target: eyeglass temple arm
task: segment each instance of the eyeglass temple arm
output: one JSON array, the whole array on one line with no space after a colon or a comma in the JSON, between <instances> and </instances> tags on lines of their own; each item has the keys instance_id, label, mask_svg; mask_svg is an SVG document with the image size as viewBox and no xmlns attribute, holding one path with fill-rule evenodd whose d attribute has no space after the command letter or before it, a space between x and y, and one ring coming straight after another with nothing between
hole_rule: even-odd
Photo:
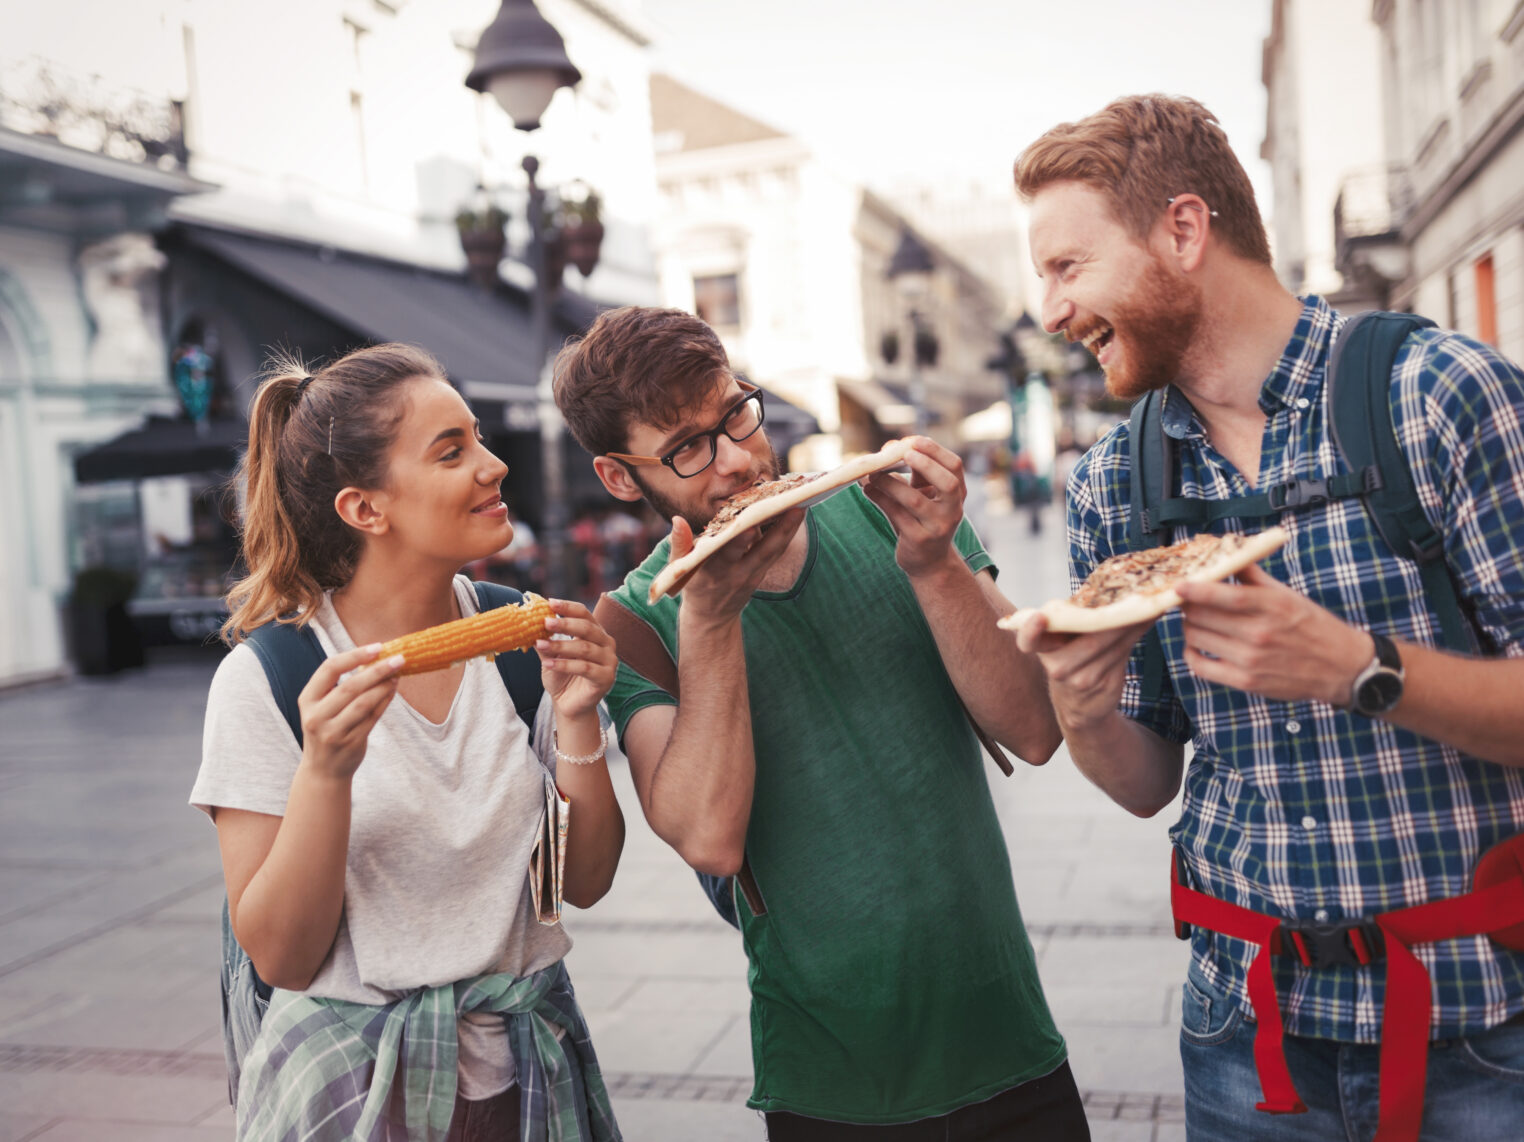
<instances>
[{"instance_id":1,"label":"eyeglass temple arm","mask_svg":"<svg viewBox=\"0 0 1524 1142\"><path fill-rule=\"evenodd\" d=\"M605 454L609 458L638 466L644 466L661 465L663 462L660 457L638 455L615 452L610 452Z\"/></svg>"}]
</instances>

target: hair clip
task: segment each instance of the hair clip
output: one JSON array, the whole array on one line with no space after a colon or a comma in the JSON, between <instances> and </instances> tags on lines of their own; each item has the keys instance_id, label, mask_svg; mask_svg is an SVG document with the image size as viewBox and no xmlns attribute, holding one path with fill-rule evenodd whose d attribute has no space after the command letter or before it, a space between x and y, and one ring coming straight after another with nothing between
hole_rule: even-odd
<instances>
[{"instance_id":1,"label":"hair clip","mask_svg":"<svg viewBox=\"0 0 1524 1142\"><path fill-rule=\"evenodd\" d=\"M332 458L333 431L335 418L330 415L329 422L328 439L327 454Z\"/></svg>"}]
</instances>

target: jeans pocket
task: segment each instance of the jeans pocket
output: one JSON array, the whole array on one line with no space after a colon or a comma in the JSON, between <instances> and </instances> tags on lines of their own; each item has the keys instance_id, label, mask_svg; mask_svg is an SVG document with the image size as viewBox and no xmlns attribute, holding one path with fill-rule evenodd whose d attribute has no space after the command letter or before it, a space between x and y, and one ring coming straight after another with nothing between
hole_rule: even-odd
<instances>
[{"instance_id":1,"label":"jeans pocket","mask_svg":"<svg viewBox=\"0 0 1524 1142\"><path fill-rule=\"evenodd\" d=\"M1506 1023L1479 1034L1461 1039L1457 1045L1460 1049L1460 1057L1472 1068L1491 1078L1524 1086L1524 1021L1516 1018Z\"/></svg>"},{"instance_id":2,"label":"jeans pocket","mask_svg":"<svg viewBox=\"0 0 1524 1142\"><path fill-rule=\"evenodd\" d=\"M1220 993L1193 971L1188 976L1183 987L1181 1030L1182 1040L1188 1045L1209 1046L1226 1042L1232 1039L1244 1019L1242 1011L1232 999Z\"/></svg>"}]
</instances>

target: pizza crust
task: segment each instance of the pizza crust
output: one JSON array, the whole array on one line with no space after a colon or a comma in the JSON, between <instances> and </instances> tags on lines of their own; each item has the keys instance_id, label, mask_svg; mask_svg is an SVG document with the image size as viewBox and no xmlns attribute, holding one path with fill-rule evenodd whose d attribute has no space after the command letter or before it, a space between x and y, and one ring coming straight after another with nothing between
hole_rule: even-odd
<instances>
[{"instance_id":1,"label":"pizza crust","mask_svg":"<svg viewBox=\"0 0 1524 1142\"><path fill-rule=\"evenodd\" d=\"M1035 613L1047 616L1047 630L1065 633L1086 633L1117 629L1157 618L1180 605L1182 600L1173 588L1155 592L1133 594L1100 607L1082 607L1066 599L1055 599L1037 608L1021 608L997 622L1002 629L1017 630ZM1204 582L1223 580L1268 556L1285 544L1290 535L1285 528L1276 526L1248 538L1242 546L1219 555L1203 565L1181 577L1179 581Z\"/></svg>"},{"instance_id":2,"label":"pizza crust","mask_svg":"<svg viewBox=\"0 0 1524 1142\"><path fill-rule=\"evenodd\" d=\"M794 507L823 499L825 494L838 490L871 474L898 466L913 447L908 440L892 441L877 452L857 457L808 482L747 506L726 526L712 535L700 535L695 541L693 549L683 556L670 562L653 578L647 599L653 604L665 594L677 595L690 577L707 559L736 536L773 519Z\"/></svg>"}]
</instances>

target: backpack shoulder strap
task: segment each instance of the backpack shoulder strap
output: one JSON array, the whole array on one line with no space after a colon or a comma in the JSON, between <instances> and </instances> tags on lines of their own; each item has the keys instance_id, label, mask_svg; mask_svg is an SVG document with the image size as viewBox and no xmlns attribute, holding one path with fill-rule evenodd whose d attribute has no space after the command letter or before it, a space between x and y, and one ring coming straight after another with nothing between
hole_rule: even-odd
<instances>
[{"instance_id":1,"label":"backpack shoulder strap","mask_svg":"<svg viewBox=\"0 0 1524 1142\"><path fill-rule=\"evenodd\" d=\"M528 651L498 654L493 661L519 716L533 732L536 715L544 692L540 661L537 653L531 647ZM480 611L521 602L524 596L516 589L491 582L477 581L473 585Z\"/></svg>"},{"instance_id":2,"label":"backpack shoulder strap","mask_svg":"<svg viewBox=\"0 0 1524 1142\"><path fill-rule=\"evenodd\" d=\"M1170 493L1173 480L1172 443L1162 429L1162 394L1160 390L1151 390L1135 402L1131 410L1129 428L1130 482L1128 540L1132 551L1160 545L1164 528L1159 518L1159 509Z\"/></svg>"},{"instance_id":3,"label":"backpack shoulder strap","mask_svg":"<svg viewBox=\"0 0 1524 1142\"><path fill-rule=\"evenodd\" d=\"M606 593L600 596L594 608L594 617L615 640L619 659L626 665L676 698L680 698L677 666L672 656L656 631L611 595Z\"/></svg>"},{"instance_id":4,"label":"backpack shoulder strap","mask_svg":"<svg viewBox=\"0 0 1524 1142\"><path fill-rule=\"evenodd\" d=\"M274 621L258 626L246 636L245 641L259 658L277 705L291 730L299 748L304 744L298 700L302 690L326 657L322 647L310 625L299 626L293 623Z\"/></svg>"},{"instance_id":5,"label":"backpack shoulder strap","mask_svg":"<svg viewBox=\"0 0 1524 1142\"><path fill-rule=\"evenodd\" d=\"M1129 450L1130 454L1128 539L1130 550L1140 550L1161 545L1166 525L1160 520L1160 508L1171 492L1173 480L1173 443L1162 430L1162 391L1151 390L1133 404L1129 426ZM1157 626L1152 626L1143 637L1141 693L1144 700L1157 703L1163 700L1170 688L1165 656Z\"/></svg>"},{"instance_id":6,"label":"backpack shoulder strap","mask_svg":"<svg viewBox=\"0 0 1524 1142\"><path fill-rule=\"evenodd\" d=\"M1331 426L1335 444L1351 471L1363 476L1366 489L1363 499L1374 526L1393 553L1417 563L1427 596L1439 615L1444 645L1463 654L1475 648L1454 584L1444 563L1444 539L1423 511L1405 452L1397 438L1392 407L1391 376L1402 345L1414 331L1434 326L1432 321L1412 314L1371 312L1349 318L1336 342L1327 369L1330 392Z\"/></svg>"}]
</instances>

